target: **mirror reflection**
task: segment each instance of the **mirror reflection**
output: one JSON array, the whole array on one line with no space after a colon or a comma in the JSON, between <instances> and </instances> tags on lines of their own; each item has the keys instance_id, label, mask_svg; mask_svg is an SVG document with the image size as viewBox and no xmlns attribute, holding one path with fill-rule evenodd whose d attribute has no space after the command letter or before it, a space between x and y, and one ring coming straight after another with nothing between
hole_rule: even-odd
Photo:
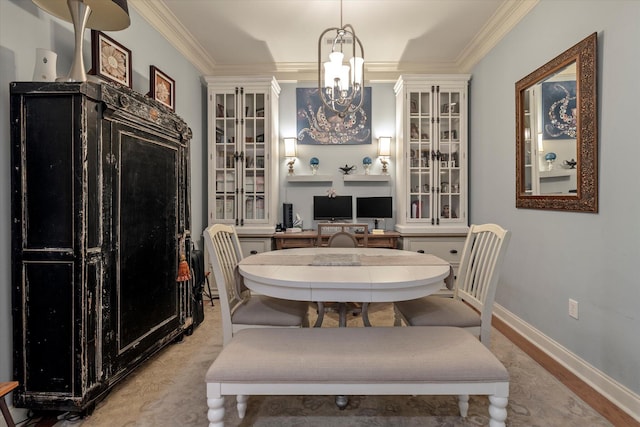
<instances>
[{"instance_id":1,"label":"mirror reflection","mask_svg":"<svg viewBox=\"0 0 640 427\"><path fill-rule=\"evenodd\" d=\"M577 156L576 143L578 114L576 103L576 63L573 62L560 71L528 88L524 92L524 133L523 137L525 152L524 166L525 184L525 193L535 195L548 195L577 194L576 160Z\"/></svg>"}]
</instances>

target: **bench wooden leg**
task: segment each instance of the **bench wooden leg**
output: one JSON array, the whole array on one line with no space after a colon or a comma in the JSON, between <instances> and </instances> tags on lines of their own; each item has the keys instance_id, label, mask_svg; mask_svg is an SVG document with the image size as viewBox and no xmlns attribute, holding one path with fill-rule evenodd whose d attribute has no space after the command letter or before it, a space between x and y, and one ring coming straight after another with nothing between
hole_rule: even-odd
<instances>
[{"instance_id":1,"label":"bench wooden leg","mask_svg":"<svg viewBox=\"0 0 640 427\"><path fill-rule=\"evenodd\" d=\"M489 406L490 422L489 427L505 427L505 422L507 415L507 410L508 398L491 395L489 397L490 404Z\"/></svg>"},{"instance_id":2,"label":"bench wooden leg","mask_svg":"<svg viewBox=\"0 0 640 427\"><path fill-rule=\"evenodd\" d=\"M467 416L469 405L468 400L469 402L469 395L459 395L458 397L459 399L458 404L460 412L461 417L466 418Z\"/></svg>"},{"instance_id":3,"label":"bench wooden leg","mask_svg":"<svg viewBox=\"0 0 640 427\"><path fill-rule=\"evenodd\" d=\"M237 395L236 397L238 414L240 419L244 418L246 413L248 396L246 395Z\"/></svg>"},{"instance_id":4,"label":"bench wooden leg","mask_svg":"<svg viewBox=\"0 0 640 427\"><path fill-rule=\"evenodd\" d=\"M224 405L224 396L219 397L211 398L207 398L207 404L209 409L207 415L209 422L209 427L224 427L224 416L225 412Z\"/></svg>"}]
</instances>

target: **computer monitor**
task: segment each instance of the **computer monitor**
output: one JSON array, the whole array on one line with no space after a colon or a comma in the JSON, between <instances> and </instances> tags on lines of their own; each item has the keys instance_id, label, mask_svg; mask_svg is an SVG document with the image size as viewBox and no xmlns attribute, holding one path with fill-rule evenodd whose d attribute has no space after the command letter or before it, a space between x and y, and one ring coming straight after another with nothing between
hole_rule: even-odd
<instances>
[{"instance_id":1,"label":"computer monitor","mask_svg":"<svg viewBox=\"0 0 640 427\"><path fill-rule=\"evenodd\" d=\"M358 197L356 200L356 218L370 218L375 219L392 218L392 196L379 196L377 197Z\"/></svg>"},{"instance_id":2,"label":"computer monitor","mask_svg":"<svg viewBox=\"0 0 640 427\"><path fill-rule=\"evenodd\" d=\"M333 197L323 196L313 196L313 216L315 221L338 221L352 219L353 217L352 200L352 196L337 196Z\"/></svg>"}]
</instances>

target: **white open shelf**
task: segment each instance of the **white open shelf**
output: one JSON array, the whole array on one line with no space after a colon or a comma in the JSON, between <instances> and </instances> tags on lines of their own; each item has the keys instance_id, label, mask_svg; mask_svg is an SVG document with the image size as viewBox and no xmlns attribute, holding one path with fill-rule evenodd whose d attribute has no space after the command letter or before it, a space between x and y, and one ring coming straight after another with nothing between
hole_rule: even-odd
<instances>
[{"instance_id":1,"label":"white open shelf","mask_svg":"<svg viewBox=\"0 0 640 427\"><path fill-rule=\"evenodd\" d=\"M334 178L330 175L288 175L286 178L287 182L332 182Z\"/></svg>"},{"instance_id":2,"label":"white open shelf","mask_svg":"<svg viewBox=\"0 0 640 427\"><path fill-rule=\"evenodd\" d=\"M344 175L343 178L345 182L387 182L391 180L390 175Z\"/></svg>"}]
</instances>

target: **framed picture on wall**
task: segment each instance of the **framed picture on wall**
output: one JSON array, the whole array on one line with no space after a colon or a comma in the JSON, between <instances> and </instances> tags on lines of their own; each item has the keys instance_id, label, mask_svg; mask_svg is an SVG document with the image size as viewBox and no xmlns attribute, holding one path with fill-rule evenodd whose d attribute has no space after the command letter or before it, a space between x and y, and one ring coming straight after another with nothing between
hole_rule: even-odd
<instances>
[{"instance_id":1,"label":"framed picture on wall","mask_svg":"<svg viewBox=\"0 0 640 427\"><path fill-rule=\"evenodd\" d=\"M132 87L132 67L131 63L132 59L131 51L124 46L100 31L92 30L91 33L92 58L92 68L88 73L121 84L130 88Z\"/></svg>"},{"instance_id":2,"label":"framed picture on wall","mask_svg":"<svg viewBox=\"0 0 640 427\"><path fill-rule=\"evenodd\" d=\"M175 81L170 77L152 64L150 67L150 96L157 101L170 108L175 111Z\"/></svg>"},{"instance_id":3,"label":"framed picture on wall","mask_svg":"<svg viewBox=\"0 0 640 427\"><path fill-rule=\"evenodd\" d=\"M576 93L576 80L547 82L542 83L542 106L543 128L543 139L575 139L577 134L577 116Z\"/></svg>"},{"instance_id":4,"label":"framed picture on wall","mask_svg":"<svg viewBox=\"0 0 640 427\"><path fill-rule=\"evenodd\" d=\"M296 88L297 128L298 144L339 145L371 144L371 87L365 87L363 103L361 108L342 117L323 105L317 88Z\"/></svg>"},{"instance_id":5,"label":"framed picture on wall","mask_svg":"<svg viewBox=\"0 0 640 427\"><path fill-rule=\"evenodd\" d=\"M160 103L174 110L176 109L176 82L170 77L154 65L151 65L149 73L149 96L151 97Z\"/></svg>"}]
</instances>

